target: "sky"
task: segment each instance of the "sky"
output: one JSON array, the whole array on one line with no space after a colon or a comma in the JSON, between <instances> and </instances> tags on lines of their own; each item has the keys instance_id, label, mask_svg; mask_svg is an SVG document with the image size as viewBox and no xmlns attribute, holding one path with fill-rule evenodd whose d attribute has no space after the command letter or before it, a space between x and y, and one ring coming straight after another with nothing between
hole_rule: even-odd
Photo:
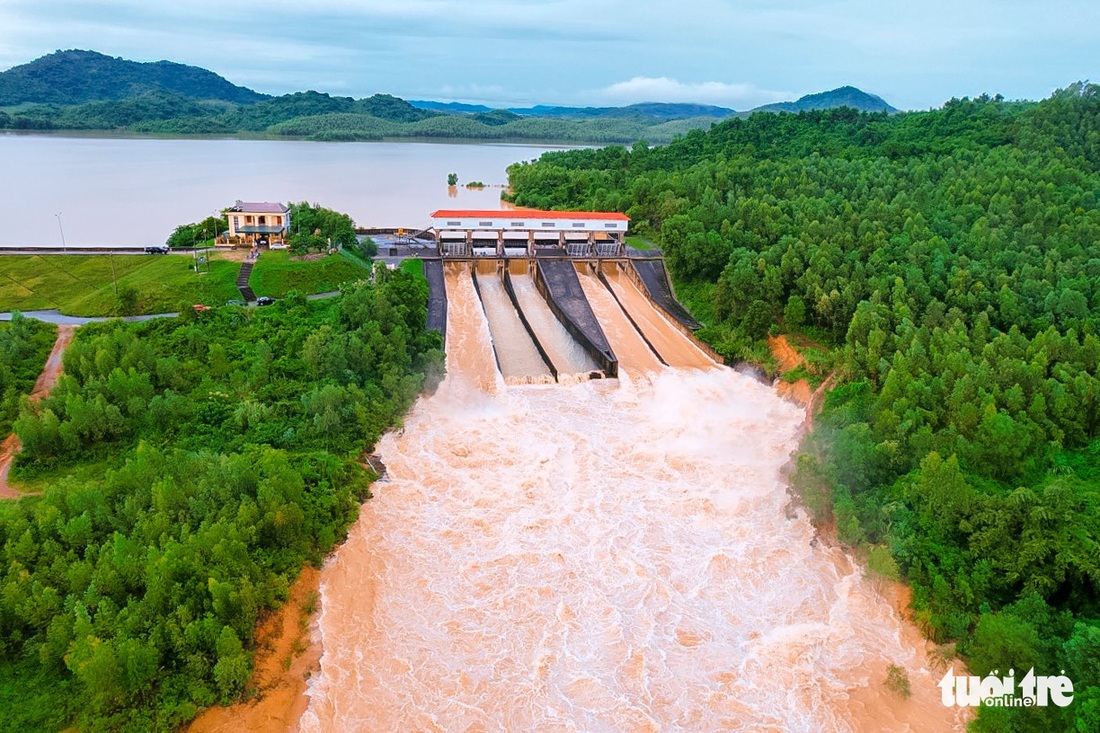
<instances>
[{"instance_id":1,"label":"sky","mask_svg":"<svg viewBox=\"0 0 1100 733\"><path fill-rule=\"evenodd\" d=\"M1095 0L683 0L674 3L638 0L59 0L0 0L0 70L61 49L87 49L139 61L168 60L205 67L240 85L273 95L309 89L356 98L384 92L409 99L477 102L499 107L538 104L621 105L644 101L708 103L740 110L849 84L879 95L900 109L929 109L953 97L1000 93L1010 99L1039 99L1074 81L1100 77L1100 3Z\"/></svg>"}]
</instances>

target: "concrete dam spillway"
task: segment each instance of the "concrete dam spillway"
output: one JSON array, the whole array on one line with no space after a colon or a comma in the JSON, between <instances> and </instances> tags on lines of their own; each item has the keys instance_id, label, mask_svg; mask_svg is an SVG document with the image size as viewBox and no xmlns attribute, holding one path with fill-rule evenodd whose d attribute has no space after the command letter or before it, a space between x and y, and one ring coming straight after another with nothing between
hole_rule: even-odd
<instances>
[{"instance_id":1,"label":"concrete dam spillway","mask_svg":"<svg viewBox=\"0 0 1100 733\"><path fill-rule=\"evenodd\" d=\"M713 363L634 283L626 269L567 265L575 281L555 282L529 264L445 263L447 376L436 392L416 403L402 430L385 435L377 449L389 469L346 539L322 571L319 631L324 652L299 729L306 731L476 731L573 733L755 731L962 731L961 714L940 704L935 672L915 628L905 623L847 555L814 541L814 530L802 512L794 510L779 471L795 447L803 413L764 384ZM914 692L907 701L883 688L889 664L906 669ZM579 303L559 302L566 291L583 295L602 332L585 335ZM605 371L616 363L619 379L572 378Z\"/></svg>"}]
</instances>

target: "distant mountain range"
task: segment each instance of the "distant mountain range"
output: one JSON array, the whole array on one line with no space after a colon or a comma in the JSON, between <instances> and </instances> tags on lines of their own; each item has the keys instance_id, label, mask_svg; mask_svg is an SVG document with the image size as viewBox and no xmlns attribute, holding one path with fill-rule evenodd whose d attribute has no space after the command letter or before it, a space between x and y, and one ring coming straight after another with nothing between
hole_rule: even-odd
<instances>
[{"instance_id":1,"label":"distant mountain range","mask_svg":"<svg viewBox=\"0 0 1100 733\"><path fill-rule=\"evenodd\" d=\"M641 103L620 107L578 107L538 105L525 108L507 107L507 111L517 115L579 119L591 119L595 118L618 119L641 117L669 120L676 120L703 117L722 119L734 116L746 116L756 112L796 112L845 107L850 107L861 111L894 113L899 111L880 97L851 86L844 86L834 90L806 95L793 102L781 102L764 105L740 112L719 106L684 103ZM417 100L410 100L409 104L417 108L452 113L485 113L493 109L485 105Z\"/></svg>"},{"instance_id":2,"label":"distant mountain range","mask_svg":"<svg viewBox=\"0 0 1100 733\"><path fill-rule=\"evenodd\" d=\"M670 103L648 102L619 107L579 107L539 105L523 108L510 107L505 110L520 116L530 116L577 119L589 119L600 118L619 119L643 117L668 121L698 117L726 118L735 114L735 110L719 106L685 103ZM410 105L418 108L453 113L482 113L492 111L493 108L483 105L417 100L409 100Z\"/></svg>"},{"instance_id":3,"label":"distant mountain range","mask_svg":"<svg viewBox=\"0 0 1100 733\"><path fill-rule=\"evenodd\" d=\"M374 140L397 137L548 141L597 144L631 143L640 139L657 144L726 119L756 112L795 112L845 106L869 112L897 111L880 98L849 86L743 112L714 105L650 102L617 107L538 106L504 109L450 102L409 101L381 93L361 100L309 91L273 97L234 84L207 69L164 61L140 63L85 50L58 51L0 73L0 129L46 130L61 129L120 131L142 134L261 134L322 140Z\"/></svg>"}]
</instances>

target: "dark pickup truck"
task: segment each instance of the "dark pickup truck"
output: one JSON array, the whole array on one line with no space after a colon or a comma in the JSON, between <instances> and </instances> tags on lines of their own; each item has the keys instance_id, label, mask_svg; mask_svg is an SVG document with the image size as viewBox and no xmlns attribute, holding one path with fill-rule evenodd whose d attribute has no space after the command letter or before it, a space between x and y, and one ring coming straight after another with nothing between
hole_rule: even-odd
<instances>
[{"instance_id":1,"label":"dark pickup truck","mask_svg":"<svg viewBox=\"0 0 1100 733\"><path fill-rule=\"evenodd\" d=\"M168 254L169 250L168 246L162 245L158 246L148 246L143 249L146 254Z\"/></svg>"}]
</instances>

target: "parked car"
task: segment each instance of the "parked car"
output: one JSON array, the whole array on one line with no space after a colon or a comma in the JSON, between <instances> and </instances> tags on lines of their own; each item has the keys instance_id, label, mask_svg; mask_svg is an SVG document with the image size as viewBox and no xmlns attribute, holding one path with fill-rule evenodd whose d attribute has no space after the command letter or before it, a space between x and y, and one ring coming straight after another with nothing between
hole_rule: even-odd
<instances>
[{"instance_id":1,"label":"parked car","mask_svg":"<svg viewBox=\"0 0 1100 733\"><path fill-rule=\"evenodd\" d=\"M226 306L245 306L247 305L245 301L240 299L230 299L226 301Z\"/></svg>"},{"instance_id":2,"label":"parked car","mask_svg":"<svg viewBox=\"0 0 1100 733\"><path fill-rule=\"evenodd\" d=\"M268 306L274 304L276 301L276 299L271 297L266 296L262 296L256 299L257 306Z\"/></svg>"},{"instance_id":3,"label":"parked car","mask_svg":"<svg viewBox=\"0 0 1100 733\"><path fill-rule=\"evenodd\" d=\"M165 245L161 245L159 246L148 246L143 249L146 254L169 254L169 247Z\"/></svg>"}]
</instances>

